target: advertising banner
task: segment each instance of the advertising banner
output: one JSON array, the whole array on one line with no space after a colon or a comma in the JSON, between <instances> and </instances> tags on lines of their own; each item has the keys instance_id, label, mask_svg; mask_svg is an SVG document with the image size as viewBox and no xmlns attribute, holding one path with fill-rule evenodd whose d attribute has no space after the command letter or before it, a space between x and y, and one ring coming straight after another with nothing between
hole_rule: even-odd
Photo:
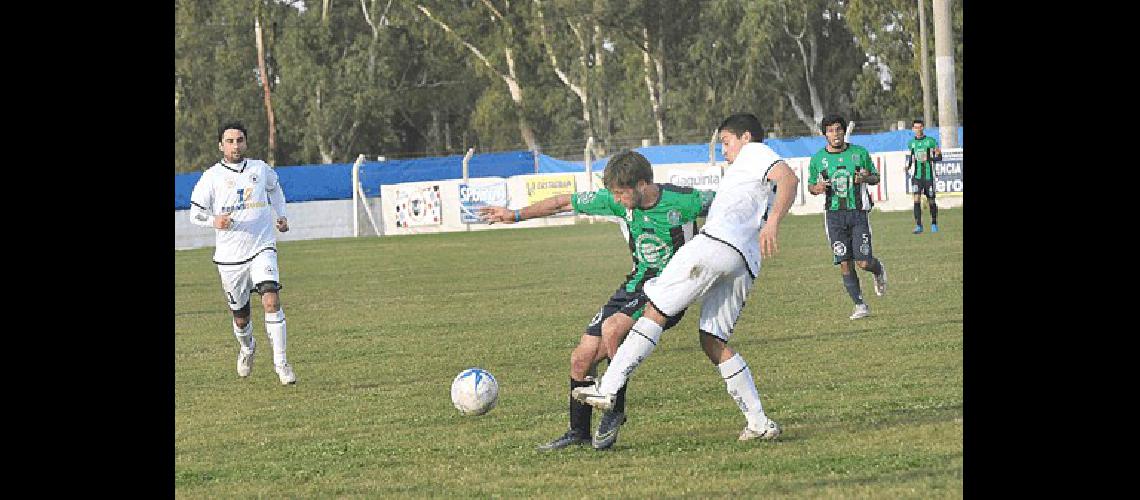
<instances>
[{"instance_id":1,"label":"advertising banner","mask_svg":"<svg viewBox=\"0 0 1140 500\"><path fill-rule=\"evenodd\" d=\"M556 175L548 175L529 177L525 180L528 201L527 205L532 205L549 197L562 194L572 194L576 192L576 177L572 174L558 174Z\"/></svg>"},{"instance_id":2,"label":"advertising banner","mask_svg":"<svg viewBox=\"0 0 1140 500\"><path fill-rule=\"evenodd\" d=\"M395 195L396 227L410 227L436 225L442 224L442 206L439 185L431 185L426 187L410 188L401 186L395 189Z\"/></svg>"},{"instance_id":3,"label":"advertising banner","mask_svg":"<svg viewBox=\"0 0 1140 500\"><path fill-rule=\"evenodd\" d=\"M721 168L718 166L710 166L701 168L679 168L669 171L669 175L668 182L675 185L697 189L715 191L719 185L721 177Z\"/></svg>"},{"instance_id":4,"label":"advertising banner","mask_svg":"<svg viewBox=\"0 0 1140 500\"><path fill-rule=\"evenodd\" d=\"M472 180L467 184L459 183L460 217L462 223L486 223L478 215L476 208L487 206L508 206L508 195L507 180Z\"/></svg>"}]
</instances>

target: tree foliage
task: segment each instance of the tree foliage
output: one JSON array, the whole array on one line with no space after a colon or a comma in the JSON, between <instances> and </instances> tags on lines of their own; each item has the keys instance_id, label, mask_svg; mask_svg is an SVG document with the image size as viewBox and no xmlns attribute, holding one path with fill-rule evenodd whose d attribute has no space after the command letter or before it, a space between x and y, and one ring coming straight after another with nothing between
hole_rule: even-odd
<instances>
[{"instance_id":1,"label":"tree foliage","mask_svg":"<svg viewBox=\"0 0 1140 500\"><path fill-rule=\"evenodd\" d=\"M589 135L595 137L595 156L650 142L704 142L726 114L744 111L755 113L775 136L811 135L823 113L838 112L860 123L881 125L922 115L916 0L709 0L698 2L649 0L238 0L175 0L175 170L200 171L218 159L216 127L226 120L241 120L249 127L251 157L268 158L268 125L261 79L268 79L276 125L274 157L280 166L353 161L358 154L395 156L459 154L471 147L489 151L533 148L555 156L580 157ZM953 5L960 120L962 107L961 1ZM254 15L260 15L266 54L266 76L259 73L254 34ZM928 30L929 62L933 65L933 24Z\"/></svg>"}]
</instances>

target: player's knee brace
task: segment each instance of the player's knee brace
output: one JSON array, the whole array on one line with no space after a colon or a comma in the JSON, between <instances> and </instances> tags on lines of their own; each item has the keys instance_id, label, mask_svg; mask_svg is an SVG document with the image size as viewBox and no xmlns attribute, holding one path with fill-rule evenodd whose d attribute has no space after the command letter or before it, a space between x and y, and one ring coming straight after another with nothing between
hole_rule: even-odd
<instances>
[{"instance_id":1,"label":"player's knee brace","mask_svg":"<svg viewBox=\"0 0 1140 500\"><path fill-rule=\"evenodd\" d=\"M246 321L247 325L250 319L251 311L251 304L247 301L245 305L241 308L233 311L233 314L235 323L240 319Z\"/></svg>"},{"instance_id":2,"label":"player's knee brace","mask_svg":"<svg viewBox=\"0 0 1140 500\"><path fill-rule=\"evenodd\" d=\"M264 294L268 292L276 292L282 289L282 286L278 283L274 281L265 281L259 283L255 285L255 290L260 294Z\"/></svg>"}]
</instances>

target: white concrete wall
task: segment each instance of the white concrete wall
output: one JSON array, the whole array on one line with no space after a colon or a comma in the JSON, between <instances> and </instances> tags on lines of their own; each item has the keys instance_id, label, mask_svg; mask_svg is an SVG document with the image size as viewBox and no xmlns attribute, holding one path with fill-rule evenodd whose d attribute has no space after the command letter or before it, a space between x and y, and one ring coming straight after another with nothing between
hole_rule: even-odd
<instances>
[{"instance_id":1,"label":"white concrete wall","mask_svg":"<svg viewBox=\"0 0 1140 500\"><path fill-rule=\"evenodd\" d=\"M438 185L442 207L442 222L437 225L405 227L396 227L395 186L381 186L381 198L369 198L368 204L380 232L383 236L497 229L511 229L574 224L577 219L605 219L570 215L530 220L510 225L465 224L460 221L459 179L410 183L398 185L407 188ZM291 231L277 234L280 241L344 237L352 237L352 200L335 200L292 203L287 204ZM913 206L913 196L905 192L905 151L871 154L882 175L880 184L872 187L877 210L889 211L910 210ZM694 163L655 166L655 181L688 184L697 180L697 188L713 188L719 181L718 172L725 164ZM187 210L175 210L175 249L184 249L214 246L214 229L191 225ZM806 189L809 158L791 158L785 160L800 179L799 191L790 214L817 214L823 212L823 196L811 196ZM520 208L529 204L526 181L548 176L572 175L575 179L575 189L580 192L590 190L591 182L586 172L562 174L541 174L514 176L507 179L510 208ZM377 235L363 207L357 207L359 232L362 237ZM962 193L938 193L939 207L960 207L963 202ZM601 175L594 173L593 189L601 188Z\"/></svg>"}]
</instances>

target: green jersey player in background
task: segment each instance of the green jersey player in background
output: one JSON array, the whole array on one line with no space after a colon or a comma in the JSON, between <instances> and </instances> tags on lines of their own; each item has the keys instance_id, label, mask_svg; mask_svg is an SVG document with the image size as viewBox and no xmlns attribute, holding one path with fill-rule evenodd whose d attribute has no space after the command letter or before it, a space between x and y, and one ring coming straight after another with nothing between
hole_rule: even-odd
<instances>
[{"instance_id":1,"label":"green jersey player in background","mask_svg":"<svg viewBox=\"0 0 1140 500\"><path fill-rule=\"evenodd\" d=\"M869 307L863 300L859 280L850 264L853 259L860 269L872 273L876 295L883 296L886 289L886 274L882 263L873 256L869 212L874 205L865 186L879 183L879 174L866 149L845 141L846 120L839 115L828 115L821 121L821 129L826 139L826 146L812 156L809 165L808 191L814 195L825 194L825 229L834 257L834 264L839 264L845 288L856 305L849 319L859 319L869 315Z\"/></svg>"},{"instance_id":2,"label":"green jersey player in background","mask_svg":"<svg viewBox=\"0 0 1140 500\"><path fill-rule=\"evenodd\" d=\"M931 215L931 233L938 233L937 216L937 207L935 199L935 184L933 162L941 160L941 151L935 139L924 135L924 121L916 118L911 126L916 137L908 142L908 148L911 154L907 156L906 170L909 172L913 164L912 184L913 192L915 227L912 234L919 234L923 232L922 219L921 196L926 195Z\"/></svg>"},{"instance_id":3,"label":"green jersey player in background","mask_svg":"<svg viewBox=\"0 0 1140 500\"><path fill-rule=\"evenodd\" d=\"M654 184L652 166L645 157L635 151L625 151L612 156L604 171L603 183L609 188L596 191L554 196L517 210L494 206L479 208L480 215L489 222L512 223L573 210L580 214L620 217L622 231L627 241L634 266L614 293L589 323L571 355L569 393L576 387L592 386L597 364L614 353L636 320L641 317L645 302L643 286L646 281L658 275L678 249L696 234L696 217L705 215L715 193L667 184ZM592 441L590 436L591 407L569 397L569 429L564 435L538 447L545 452L591 441L595 449L608 449L616 442L618 428L626 421L625 406L626 385L618 391L615 407L605 412ZM683 312L670 319L670 326L682 320Z\"/></svg>"}]
</instances>

